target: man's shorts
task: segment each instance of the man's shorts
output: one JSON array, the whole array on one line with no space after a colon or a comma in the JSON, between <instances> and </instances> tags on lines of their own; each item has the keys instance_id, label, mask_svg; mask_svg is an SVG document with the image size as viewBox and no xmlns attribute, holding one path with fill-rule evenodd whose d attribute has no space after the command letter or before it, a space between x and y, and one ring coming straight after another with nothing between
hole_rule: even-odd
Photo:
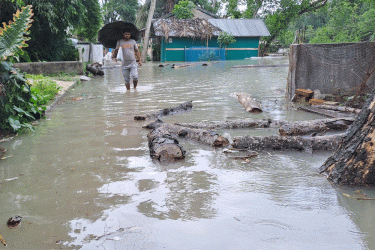
<instances>
[{"instance_id":1,"label":"man's shorts","mask_svg":"<svg viewBox=\"0 0 375 250\"><path fill-rule=\"evenodd\" d=\"M122 66L122 73L126 84L130 82L130 79L137 80L138 80L138 67L137 62L134 61L134 62L127 66Z\"/></svg>"}]
</instances>

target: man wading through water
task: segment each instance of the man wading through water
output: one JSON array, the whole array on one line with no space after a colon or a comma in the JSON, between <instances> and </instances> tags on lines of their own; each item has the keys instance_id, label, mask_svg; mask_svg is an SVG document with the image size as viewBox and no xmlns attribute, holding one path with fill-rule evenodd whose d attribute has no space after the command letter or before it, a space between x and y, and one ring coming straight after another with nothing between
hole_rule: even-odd
<instances>
[{"instance_id":1,"label":"man wading through water","mask_svg":"<svg viewBox=\"0 0 375 250\"><path fill-rule=\"evenodd\" d=\"M118 41L116 45L116 49L115 55L117 55L119 49L121 46L123 55L122 66L122 72L127 90L130 90L130 78L134 79L133 80L133 85L135 90L138 83L138 67L137 62L142 67L141 56L138 47L135 40L131 39L130 40L131 34L128 30L123 33L124 38Z\"/></svg>"}]
</instances>

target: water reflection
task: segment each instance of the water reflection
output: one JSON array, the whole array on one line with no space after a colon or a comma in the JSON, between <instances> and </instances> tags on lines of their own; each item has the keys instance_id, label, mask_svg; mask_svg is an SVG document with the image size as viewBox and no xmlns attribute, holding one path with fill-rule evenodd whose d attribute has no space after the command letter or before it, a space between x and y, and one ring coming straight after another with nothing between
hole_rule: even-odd
<instances>
[{"instance_id":1,"label":"water reflection","mask_svg":"<svg viewBox=\"0 0 375 250\"><path fill-rule=\"evenodd\" d=\"M167 174L167 178L165 181L165 186L169 191L166 195L165 199L161 205L151 199L140 203L137 207L139 212L149 217L152 217L164 220L168 218L175 220L179 219L186 220L190 220L208 218L213 218L216 212L216 210L212 208L212 202L217 194L214 191L215 177L203 171L196 171L192 172L186 171L181 172L171 172Z\"/></svg>"},{"instance_id":2,"label":"water reflection","mask_svg":"<svg viewBox=\"0 0 375 250\"><path fill-rule=\"evenodd\" d=\"M157 164L150 159L147 142L147 130L143 129L144 122L134 121L133 116L149 113L158 109L175 106L185 101L193 100L193 109L188 112L162 118L166 122L184 122L217 121L242 118L293 120L317 119L321 117L296 110L284 100L287 68L231 69L236 64L285 64L287 58L266 61L262 59L215 63L207 67L198 66L178 69L162 68L149 62L140 68L140 82L137 90L126 91L119 68L107 69L105 76L80 85L40 123L35 133L22 135L4 145L12 157L0 161L0 203L3 220L15 215L24 216L22 229L16 233L0 225L0 231L9 244L9 249L53 249L59 247L77 249L276 249L358 249L375 248L371 242L375 234L372 217L371 201L359 202L342 197L340 188L336 189L315 171L330 153L278 152L259 152L259 156L247 162L229 159L221 150L180 138L180 143L187 152L185 160L167 165ZM261 101L265 111L260 114L250 114L230 95L235 92L247 92ZM277 129L220 130L225 136L277 134Z\"/></svg>"}]
</instances>

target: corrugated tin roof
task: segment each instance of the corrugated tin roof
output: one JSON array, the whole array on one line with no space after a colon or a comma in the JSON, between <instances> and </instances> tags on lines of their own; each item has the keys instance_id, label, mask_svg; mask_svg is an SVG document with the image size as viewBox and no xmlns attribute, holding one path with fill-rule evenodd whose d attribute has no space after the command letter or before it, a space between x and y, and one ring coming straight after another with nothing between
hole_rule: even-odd
<instances>
[{"instance_id":1,"label":"corrugated tin roof","mask_svg":"<svg viewBox=\"0 0 375 250\"><path fill-rule=\"evenodd\" d=\"M217 27L223 31L230 33L235 37L251 37L270 36L270 34L266 26L263 21L264 20L258 19L209 19L208 21L213 25Z\"/></svg>"}]
</instances>

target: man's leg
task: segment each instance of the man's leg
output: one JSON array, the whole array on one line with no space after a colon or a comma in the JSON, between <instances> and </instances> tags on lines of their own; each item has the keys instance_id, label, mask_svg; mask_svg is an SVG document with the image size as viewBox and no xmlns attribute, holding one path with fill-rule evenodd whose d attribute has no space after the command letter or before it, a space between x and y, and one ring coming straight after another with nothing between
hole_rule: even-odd
<instances>
[{"instance_id":1,"label":"man's leg","mask_svg":"<svg viewBox=\"0 0 375 250\"><path fill-rule=\"evenodd\" d=\"M130 90L130 69L123 68L122 71L125 82L126 89L129 90Z\"/></svg>"},{"instance_id":2,"label":"man's leg","mask_svg":"<svg viewBox=\"0 0 375 250\"><path fill-rule=\"evenodd\" d=\"M135 90L136 89L138 82L138 72L137 68L138 68L136 64L135 66L131 67L130 71L130 75L133 80L133 84Z\"/></svg>"}]
</instances>

